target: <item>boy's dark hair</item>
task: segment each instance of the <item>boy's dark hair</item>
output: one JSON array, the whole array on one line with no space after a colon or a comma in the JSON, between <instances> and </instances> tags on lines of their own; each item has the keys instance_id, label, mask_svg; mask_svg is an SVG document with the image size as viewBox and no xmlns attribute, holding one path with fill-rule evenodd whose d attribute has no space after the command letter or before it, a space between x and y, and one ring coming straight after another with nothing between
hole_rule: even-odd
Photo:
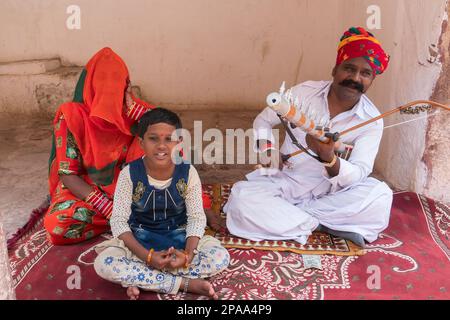
<instances>
[{"instance_id":1,"label":"boy's dark hair","mask_svg":"<svg viewBox=\"0 0 450 320\"><path fill-rule=\"evenodd\" d=\"M171 111L164 108L159 107L145 113L139 121L138 125L138 129L137 133L139 137L143 138L145 133L150 125L153 125L159 123L165 123L173 126L177 129L183 128L182 127L181 121L177 114Z\"/></svg>"}]
</instances>

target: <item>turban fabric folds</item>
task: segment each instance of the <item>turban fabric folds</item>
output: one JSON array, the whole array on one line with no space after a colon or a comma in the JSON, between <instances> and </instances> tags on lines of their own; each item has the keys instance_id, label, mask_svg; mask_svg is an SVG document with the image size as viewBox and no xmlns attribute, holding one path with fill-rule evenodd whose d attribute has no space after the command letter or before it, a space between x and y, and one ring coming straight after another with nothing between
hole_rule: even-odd
<instances>
[{"instance_id":1,"label":"turban fabric folds","mask_svg":"<svg viewBox=\"0 0 450 320\"><path fill-rule=\"evenodd\" d=\"M386 54L379 41L375 38L373 34L360 27L352 27L344 33L340 40L336 62L336 67L346 60L359 57L363 57L370 65L373 71L374 75L382 74L387 68L389 61L389 55Z\"/></svg>"}]
</instances>

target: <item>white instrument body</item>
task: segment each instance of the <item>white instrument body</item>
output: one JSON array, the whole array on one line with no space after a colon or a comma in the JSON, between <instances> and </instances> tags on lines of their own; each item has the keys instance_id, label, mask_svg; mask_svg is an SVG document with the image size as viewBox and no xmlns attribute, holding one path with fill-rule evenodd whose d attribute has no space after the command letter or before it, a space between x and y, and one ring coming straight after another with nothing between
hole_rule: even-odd
<instances>
[{"instance_id":1,"label":"white instrument body","mask_svg":"<svg viewBox=\"0 0 450 320\"><path fill-rule=\"evenodd\" d=\"M318 120L311 116L312 112L307 112L310 111L299 107L298 99L294 102L289 89L284 95L284 82L279 92L273 92L268 95L266 99L267 106L276 112L281 117L312 136L321 141L327 143L330 139L324 135L330 130L326 125L328 121L323 120ZM339 141L335 141L335 148L337 152L345 152L345 145Z\"/></svg>"}]
</instances>

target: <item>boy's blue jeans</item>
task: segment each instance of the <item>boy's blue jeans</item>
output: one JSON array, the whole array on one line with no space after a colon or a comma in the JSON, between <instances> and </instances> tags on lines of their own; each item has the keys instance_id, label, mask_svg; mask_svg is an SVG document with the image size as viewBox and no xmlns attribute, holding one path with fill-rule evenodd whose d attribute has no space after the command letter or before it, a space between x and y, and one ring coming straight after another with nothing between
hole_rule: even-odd
<instances>
[{"instance_id":1,"label":"boy's blue jeans","mask_svg":"<svg viewBox=\"0 0 450 320\"><path fill-rule=\"evenodd\" d=\"M152 248L156 251L159 251L168 249L171 247L182 250L185 249L186 241L186 228L181 228L173 230L157 230L150 231L152 230L143 229L142 226L131 224L130 227L132 231L134 236L138 242L148 250Z\"/></svg>"}]
</instances>

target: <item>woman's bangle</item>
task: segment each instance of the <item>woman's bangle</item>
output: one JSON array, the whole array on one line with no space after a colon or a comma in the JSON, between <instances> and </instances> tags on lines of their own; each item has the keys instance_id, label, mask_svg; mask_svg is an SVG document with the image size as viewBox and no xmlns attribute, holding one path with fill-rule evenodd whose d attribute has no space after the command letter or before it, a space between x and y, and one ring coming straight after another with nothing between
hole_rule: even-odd
<instances>
[{"instance_id":1,"label":"woman's bangle","mask_svg":"<svg viewBox=\"0 0 450 320\"><path fill-rule=\"evenodd\" d=\"M146 263L149 267L150 265L150 264L154 250L155 249L151 248L148 253L146 261Z\"/></svg>"}]
</instances>

